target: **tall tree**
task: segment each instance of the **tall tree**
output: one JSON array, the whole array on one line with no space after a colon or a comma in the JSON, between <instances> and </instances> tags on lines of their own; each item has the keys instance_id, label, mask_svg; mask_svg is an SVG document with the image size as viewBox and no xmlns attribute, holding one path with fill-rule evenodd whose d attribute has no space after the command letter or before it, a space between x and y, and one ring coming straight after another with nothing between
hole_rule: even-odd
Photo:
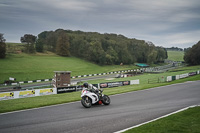
<instances>
[{"instance_id":1,"label":"tall tree","mask_svg":"<svg viewBox=\"0 0 200 133\"><path fill-rule=\"evenodd\" d=\"M2 33L0 33L0 58L5 58L6 56L6 45L5 41L6 41L4 38Z\"/></svg>"},{"instance_id":2,"label":"tall tree","mask_svg":"<svg viewBox=\"0 0 200 133\"><path fill-rule=\"evenodd\" d=\"M89 56L89 60L96 63L101 65L105 64L105 53L103 49L100 41L94 41L90 42L90 47L88 49Z\"/></svg>"},{"instance_id":3,"label":"tall tree","mask_svg":"<svg viewBox=\"0 0 200 133\"><path fill-rule=\"evenodd\" d=\"M46 49L44 47L46 44L46 39L48 35L48 33L49 32L45 31L43 32L39 34L38 33L38 37L36 41L36 51L39 52L44 52Z\"/></svg>"},{"instance_id":4,"label":"tall tree","mask_svg":"<svg viewBox=\"0 0 200 133\"><path fill-rule=\"evenodd\" d=\"M152 64L157 62L156 58L157 56L157 51L156 50L152 50L148 55L147 62L148 64Z\"/></svg>"},{"instance_id":5,"label":"tall tree","mask_svg":"<svg viewBox=\"0 0 200 133\"><path fill-rule=\"evenodd\" d=\"M106 52L107 53L106 56L106 64L110 65L115 64L118 60L118 56L116 52L112 47L113 46L109 46Z\"/></svg>"},{"instance_id":6,"label":"tall tree","mask_svg":"<svg viewBox=\"0 0 200 133\"><path fill-rule=\"evenodd\" d=\"M189 64L190 65L199 65L200 63L200 40L197 44L193 45L191 49L188 49L185 53L184 58L185 62Z\"/></svg>"},{"instance_id":7,"label":"tall tree","mask_svg":"<svg viewBox=\"0 0 200 133\"><path fill-rule=\"evenodd\" d=\"M25 48L26 46L26 52L29 53L35 53L35 45L34 47L36 40L37 37L33 35L29 34L25 34L23 37L22 36L20 40L23 44L24 42L26 44Z\"/></svg>"},{"instance_id":8,"label":"tall tree","mask_svg":"<svg viewBox=\"0 0 200 133\"><path fill-rule=\"evenodd\" d=\"M62 34L61 32L57 40L56 47L56 52L58 55L65 56L70 56L70 50L69 52L70 49L69 38L66 33L62 32Z\"/></svg>"},{"instance_id":9,"label":"tall tree","mask_svg":"<svg viewBox=\"0 0 200 133\"><path fill-rule=\"evenodd\" d=\"M144 41L144 40L131 39L126 37L122 35L112 34L102 34L95 32L89 32L75 31L59 29L55 31L45 31L38 35L38 43L37 44L41 46L43 43L43 49L49 51L54 52L60 54L60 52L57 52L61 44L62 40L61 33L64 33L68 35L70 47L69 50L70 55L74 56L94 62L98 64L105 65L114 64L118 64L122 63L127 64L132 64L135 62L147 63L148 62L153 63L159 60L162 60L168 56L162 57L161 54L163 52L159 52L159 56L157 56L158 52L158 50L154 45L153 43ZM44 39L43 41L39 40L40 38ZM40 47L36 48L40 49ZM167 53L166 50L165 53Z\"/></svg>"},{"instance_id":10,"label":"tall tree","mask_svg":"<svg viewBox=\"0 0 200 133\"><path fill-rule=\"evenodd\" d=\"M37 52L44 52L44 43L43 39L38 39L36 42L36 46L35 47Z\"/></svg>"},{"instance_id":11,"label":"tall tree","mask_svg":"<svg viewBox=\"0 0 200 133\"><path fill-rule=\"evenodd\" d=\"M57 37L56 33L51 31L47 37L46 41L47 49L47 50L52 52L56 52L56 49Z\"/></svg>"},{"instance_id":12,"label":"tall tree","mask_svg":"<svg viewBox=\"0 0 200 133\"><path fill-rule=\"evenodd\" d=\"M163 62L165 58L166 60L167 57L167 53L166 49L165 49L161 47L156 47L157 51L157 57L156 58L157 62Z\"/></svg>"}]
</instances>

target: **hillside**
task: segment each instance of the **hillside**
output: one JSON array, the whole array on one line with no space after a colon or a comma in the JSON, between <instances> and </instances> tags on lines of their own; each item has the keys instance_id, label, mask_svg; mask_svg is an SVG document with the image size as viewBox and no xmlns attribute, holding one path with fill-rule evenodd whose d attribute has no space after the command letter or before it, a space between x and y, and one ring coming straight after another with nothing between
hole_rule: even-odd
<instances>
[{"instance_id":1,"label":"hillside","mask_svg":"<svg viewBox=\"0 0 200 133\"><path fill-rule=\"evenodd\" d=\"M72 76L75 76L87 74L91 74L107 72L113 71L130 69L137 68L136 66L128 65L119 66L121 65L100 66L92 63L75 57L66 57L58 56L52 53L44 54L39 53L41 54L30 55L22 53L20 54L11 54L7 55L6 59L0 59L0 83L3 83L4 81L9 79L9 77L12 77L17 79L17 81L24 81L42 79L48 78L52 78L54 75L54 71L72 71Z\"/></svg>"},{"instance_id":2,"label":"hillside","mask_svg":"<svg viewBox=\"0 0 200 133\"><path fill-rule=\"evenodd\" d=\"M18 44L11 43L7 43L7 55L6 59L1 59L0 62L0 83L3 83L4 81L9 79L9 77L12 77L17 79L17 81L24 81L51 78L53 77L54 73L53 71L72 71L72 76L76 76L80 75L91 74L107 72L137 68L136 66L130 65L122 65L124 66L116 65L107 65L101 66L76 57L65 57L59 56L54 53L50 52L33 54L27 54L23 53L23 44L18 43ZM168 51L168 59L180 61L181 60L183 56L183 52ZM13 54L13 53L17 53L18 54Z\"/></svg>"}]
</instances>

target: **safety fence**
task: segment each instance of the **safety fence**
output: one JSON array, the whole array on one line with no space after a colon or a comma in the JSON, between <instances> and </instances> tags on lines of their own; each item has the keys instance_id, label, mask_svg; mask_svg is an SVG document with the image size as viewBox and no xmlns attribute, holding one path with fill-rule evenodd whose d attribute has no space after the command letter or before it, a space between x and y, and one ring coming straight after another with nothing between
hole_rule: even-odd
<instances>
[{"instance_id":1,"label":"safety fence","mask_svg":"<svg viewBox=\"0 0 200 133\"><path fill-rule=\"evenodd\" d=\"M190 76L194 76L195 75L200 74L200 73L199 69L198 71L187 73L182 74L173 76L168 76L164 77L164 76L152 79L148 79L148 84L159 83L165 82L169 82L180 79L185 78Z\"/></svg>"},{"instance_id":2,"label":"safety fence","mask_svg":"<svg viewBox=\"0 0 200 133\"><path fill-rule=\"evenodd\" d=\"M78 86L73 86L57 88L53 88L37 89L30 90L18 91L13 91L0 93L0 100L6 100L11 99L22 98L38 96L48 95L55 94L66 93L71 92L78 91L82 90L82 86L78 85L80 86L76 85ZM111 82L95 84L92 84L98 88L108 88L122 86L128 85L139 84L139 79L137 80L123 81Z\"/></svg>"},{"instance_id":3,"label":"safety fence","mask_svg":"<svg viewBox=\"0 0 200 133\"><path fill-rule=\"evenodd\" d=\"M142 68L140 69L144 72L154 72L159 71L165 69L167 69L173 67L173 64L169 64L167 65L155 67L146 68Z\"/></svg>"},{"instance_id":4,"label":"safety fence","mask_svg":"<svg viewBox=\"0 0 200 133\"><path fill-rule=\"evenodd\" d=\"M166 82L167 81L168 82L180 79L185 78L190 76L194 76L195 75L200 74L200 73L199 69L198 71L187 73L182 74L173 76L167 76Z\"/></svg>"},{"instance_id":5,"label":"safety fence","mask_svg":"<svg viewBox=\"0 0 200 133\"><path fill-rule=\"evenodd\" d=\"M154 79L148 79L148 84L159 83L167 82L166 81L166 77L162 76L163 77L159 77Z\"/></svg>"}]
</instances>

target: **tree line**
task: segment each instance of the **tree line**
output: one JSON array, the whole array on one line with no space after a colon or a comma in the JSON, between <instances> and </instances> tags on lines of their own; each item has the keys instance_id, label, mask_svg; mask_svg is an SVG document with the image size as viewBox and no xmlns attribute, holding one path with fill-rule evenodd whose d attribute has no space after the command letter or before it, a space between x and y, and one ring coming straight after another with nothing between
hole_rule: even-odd
<instances>
[{"instance_id":1,"label":"tree line","mask_svg":"<svg viewBox=\"0 0 200 133\"><path fill-rule=\"evenodd\" d=\"M30 53L50 51L62 56L74 56L85 59L92 62L103 65L117 64L121 63L126 64L133 64L134 62L153 63L162 61L167 57L167 53L165 49L161 47L156 47L153 43L142 41L144 40L131 39L127 38L122 35L112 34L102 34L95 32L89 32L75 31L59 29L55 31L45 31L39 34L38 37L30 34L26 34L20 38L21 42L25 44L25 52Z\"/></svg>"},{"instance_id":2,"label":"tree line","mask_svg":"<svg viewBox=\"0 0 200 133\"><path fill-rule=\"evenodd\" d=\"M153 43L149 42L145 42L144 40L131 39L126 37L122 35L112 34L102 34L95 32L90 32L76 31L68 30L58 29L54 31L44 31L36 36L30 34L26 34L20 38L20 41L25 44L23 52L30 53L51 51L61 56L74 56L80 58L99 64L103 65L122 64L120 63L127 64L132 64L136 62L143 63L148 63L148 64L160 62L167 58L167 50L177 50L182 51L183 49L175 47L170 48L156 47ZM191 65L196 65L200 64L200 40L198 43L192 46L192 48L185 48L184 51L185 51L184 58L185 62ZM5 44L6 39L4 38L2 33L0 33L0 58L6 58L6 42Z\"/></svg>"},{"instance_id":3,"label":"tree line","mask_svg":"<svg viewBox=\"0 0 200 133\"><path fill-rule=\"evenodd\" d=\"M176 47L172 47L170 48L166 48L166 50L173 51L184 51L184 49Z\"/></svg>"},{"instance_id":4,"label":"tree line","mask_svg":"<svg viewBox=\"0 0 200 133\"><path fill-rule=\"evenodd\" d=\"M188 50L188 48L183 48L185 49L176 47L172 47L170 48L164 48L168 51L184 51L184 52Z\"/></svg>"},{"instance_id":5,"label":"tree line","mask_svg":"<svg viewBox=\"0 0 200 133\"><path fill-rule=\"evenodd\" d=\"M164 48L160 47L156 47L153 43L149 42L145 42L144 40L131 39L126 37L122 35L112 34L102 34L95 32L90 32L76 31L68 30L58 29L54 31L45 31L40 33L37 38L35 47L37 52L41 52L50 51L62 56L73 56L87 60L101 65L105 65L120 64L120 63L127 64L132 64L136 62L147 63L152 64L150 63L155 63L164 61L167 57L167 52Z\"/></svg>"},{"instance_id":6,"label":"tree line","mask_svg":"<svg viewBox=\"0 0 200 133\"><path fill-rule=\"evenodd\" d=\"M68 30L58 29L54 31L44 31L40 33L37 37L30 34L26 34L20 38L21 42L25 44L25 52L29 53L42 52L50 51L55 53L61 56L73 56L87 60L94 63L102 65L125 64L134 64L135 62L153 64L151 63L163 62L167 57L167 52L165 48L161 47L156 47L153 43L142 40L132 39L126 37L122 35L112 34L107 34L109 33L102 34L95 32L90 32L76 31Z\"/></svg>"}]
</instances>

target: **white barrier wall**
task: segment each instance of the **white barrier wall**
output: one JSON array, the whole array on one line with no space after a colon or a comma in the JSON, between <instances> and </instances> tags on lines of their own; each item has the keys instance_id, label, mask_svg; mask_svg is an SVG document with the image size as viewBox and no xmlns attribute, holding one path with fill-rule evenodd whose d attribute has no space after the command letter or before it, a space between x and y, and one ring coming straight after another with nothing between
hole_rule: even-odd
<instances>
[{"instance_id":1,"label":"white barrier wall","mask_svg":"<svg viewBox=\"0 0 200 133\"><path fill-rule=\"evenodd\" d=\"M172 80L172 76L167 76L167 82L173 81Z\"/></svg>"},{"instance_id":2,"label":"white barrier wall","mask_svg":"<svg viewBox=\"0 0 200 133\"><path fill-rule=\"evenodd\" d=\"M180 79L180 75L176 75L176 80Z\"/></svg>"},{"instance_id":3,"label":"white barrier wall","mask_svg":"<svg viewBox=\"0 0 200 133\"><path fill-rule=\"evenodd\" d=\"M176 75L176 79L175 77L176 80L183 78L185 78L189 76L189 73L184 73L186 74ZM172 81L172 76L167 76L166 82L167 81L168 82Z\"/></svg>"},{"instance_id":4,"label":"white barrier wall","mask_svg":"<svg viewBox=\"0 0 200 133\"><path fill-rule=\"evenodd\" d=\"M131 80L130 82L130 85L136 84L140 84L139 79L135 80Z\"/></svg>"},{"instance_id":5,"label":"white barrier wall","mask_svg":"<svg viewBox=\"0 0 200 133\"><path fill-rule=\"evenodd\" d=\"M189 74L187 73L183 74L181 74L180 76L180 80L182 78L185 78L189 76Z\"/></svg>"}]
</instances>

